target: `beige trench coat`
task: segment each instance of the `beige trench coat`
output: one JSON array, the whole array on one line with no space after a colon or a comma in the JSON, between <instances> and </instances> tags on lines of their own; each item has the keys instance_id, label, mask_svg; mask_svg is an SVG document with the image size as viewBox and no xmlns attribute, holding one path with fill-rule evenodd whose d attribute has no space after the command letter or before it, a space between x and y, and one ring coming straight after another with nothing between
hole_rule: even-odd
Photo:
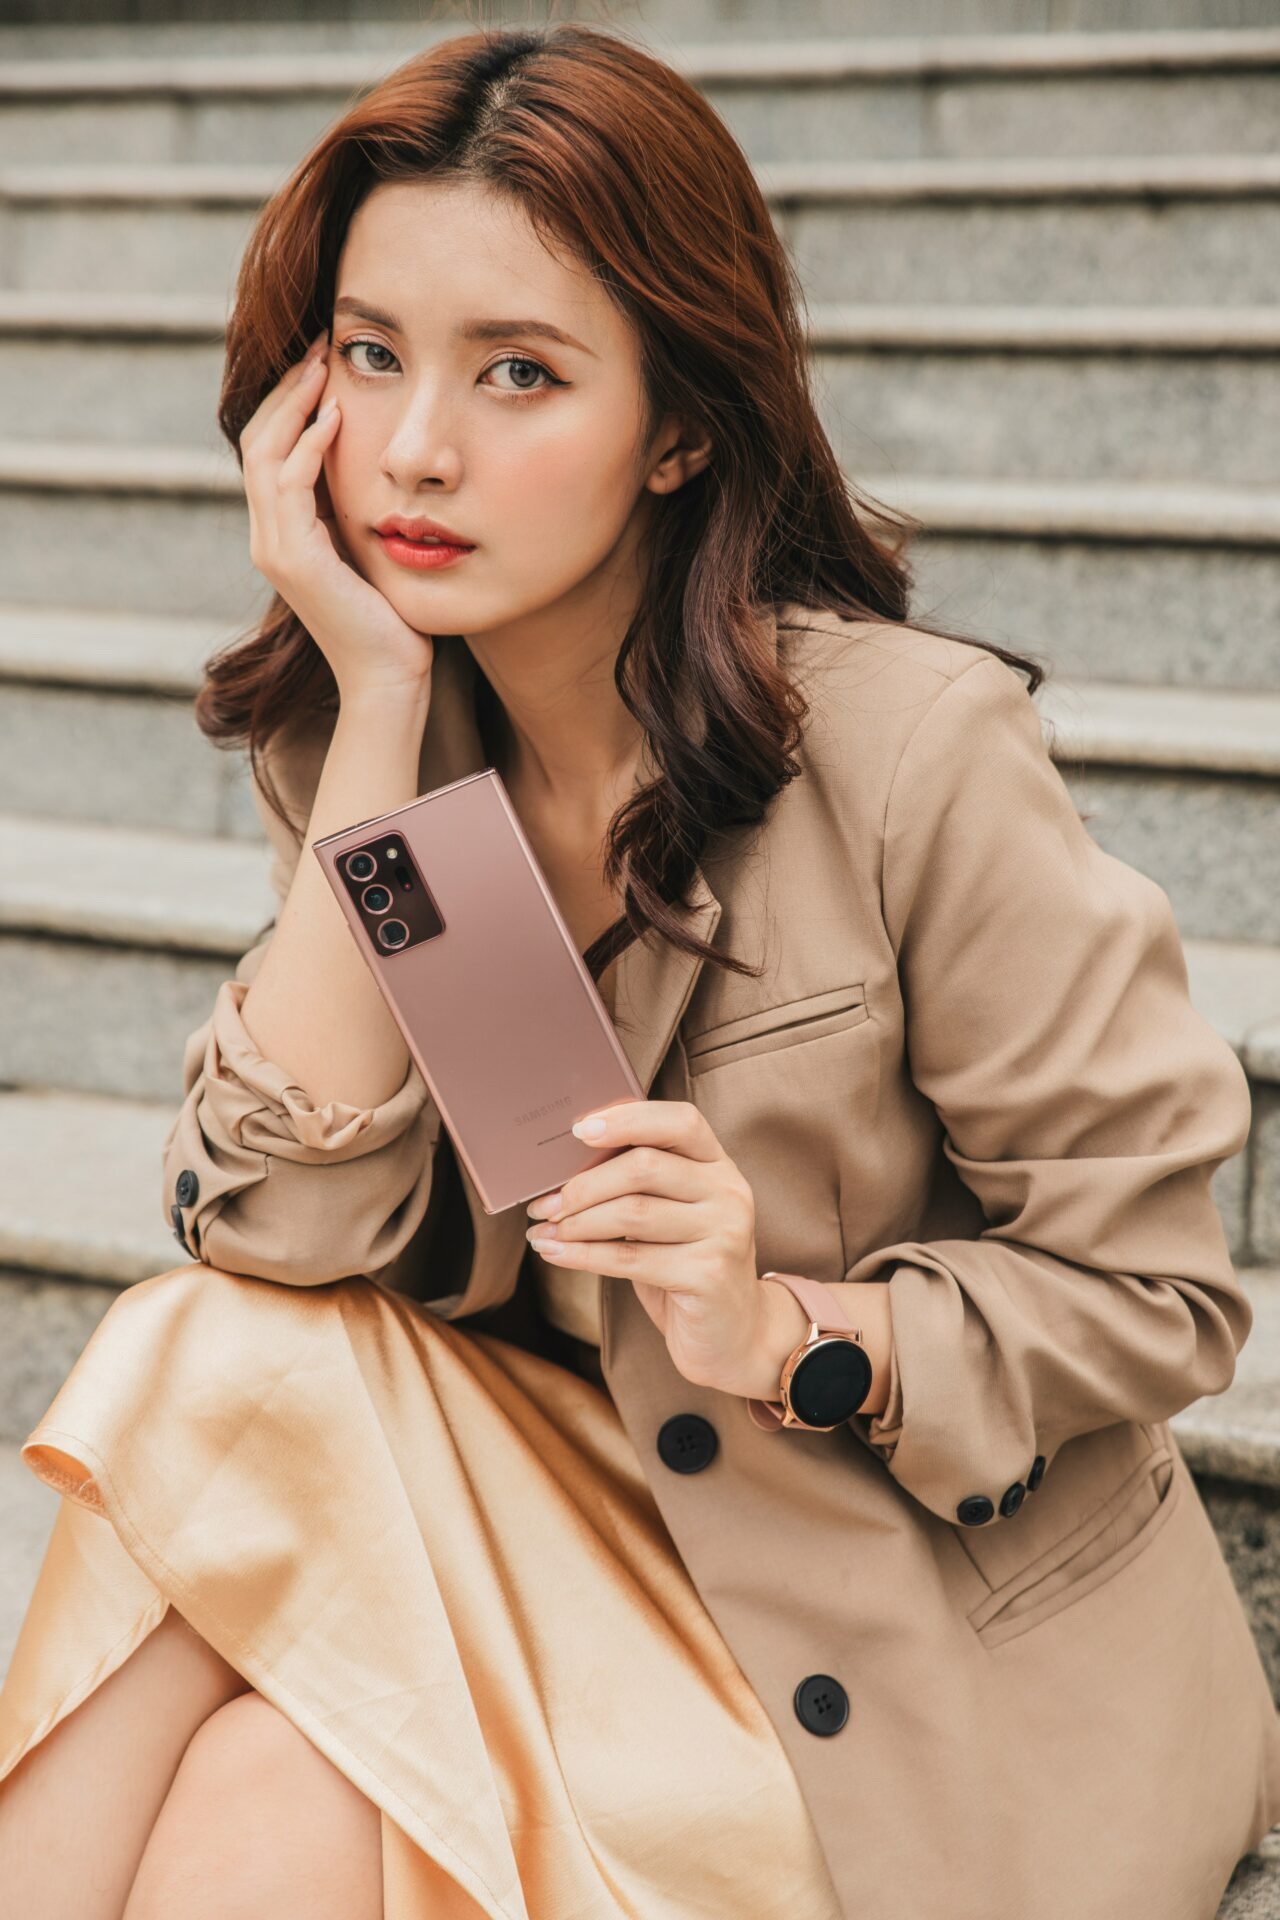
<instances>
[{"instance_id":1,"label":"beige trench coat","mask_svg":"<svg viewBox=\"0 0 1280 1920\"><path fill-rule=\"evenodd\" d=\"M646 938L620 960L615 1017L649 1097L693 1101L755 1190L759 1265L833 1281L890 1280L895 1353L887 1408L828 1434L760 1431L741 1400L686 1383L626 1280L604 1281L604 1374L680 1555L788 1749L851 1920L1211 1920L1233 1864L1280 1816L1280 1725L1233 1583L1166 1419L1227 1385L1252 1322L1210 1190L1211 1174L1247 1139L1248 1082L1231 1048L1191 1005L1179 936L1165 891L1098 847L1077 816L1020 675L980 647L790 606L767 625L812 701L799 778L780 792L763 827L729 834L696 874L687 923L765 968L758 980L723 972ZM511 1299L525 1254L525 1208L484 1214L416 1068L384 1106L317 1115L287 1078L255 1091L213 1072L216 1033L252 980L266 940L247 954L185 1053L186 1100L165 1151L165 1216L183 1168L198 1174L198 1201L179 1210L189 1251L215 1266L293 1286L367 1274L456 1321ZM421 767L423 792L486 765L472 704L475 662L459 636L439 637ZM672 1472L655 1447L661 1424L681 1412L709 1420L720 1443L706 1471ZM280 743L275 774L304 821L326 750L324 726ZM810 1732L793 1702L800 1681L831 1675L848 1693L848 1721L831 1737ZM265 809L283 897L298 848Z\"/></svg>"}]
</instances>

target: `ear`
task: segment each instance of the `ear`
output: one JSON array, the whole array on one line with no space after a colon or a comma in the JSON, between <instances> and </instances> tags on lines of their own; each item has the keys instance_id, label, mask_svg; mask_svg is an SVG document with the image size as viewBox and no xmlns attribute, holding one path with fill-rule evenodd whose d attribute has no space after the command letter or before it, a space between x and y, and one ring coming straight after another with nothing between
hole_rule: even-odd
<instances>
[{"instance_id":1,"label":"ear","mask_svg":"<svg viewBox=\"0 0 1280 1920\"><path fill-rule=\"evenodd\" d=\"M658 494L672 493L709 465L714 451L714 442L693 424L670 418L665 423L656 443L664 449L650 469L645 482L646 488Z\"/></svg>"}]
</instances>

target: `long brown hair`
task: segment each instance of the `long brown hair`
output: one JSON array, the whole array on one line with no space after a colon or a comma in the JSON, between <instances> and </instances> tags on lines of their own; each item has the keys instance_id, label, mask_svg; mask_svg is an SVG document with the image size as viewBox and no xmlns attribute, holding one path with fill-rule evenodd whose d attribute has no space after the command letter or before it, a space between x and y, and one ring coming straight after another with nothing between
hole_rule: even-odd
<instances>
[{"instance_id":1,"label":"long brown hair","mask_svg":"<svg viewBox=\"0 0 1280 1920\"><path fill-rule=\"evenodd\" d=\"M820 424L811 386L801 288L744 152L693 84L618 32L563 24L462 33L410 58L347 109L264 206L241 259L217 419L240 459L240 434L260 402L332 316L337 262L349 222L367 194L381 183L464 176L516 200L540 234L580 257L638 331L648 422L674 411L712 437L711 463L660 505L652 523L647 581L615 662L617 694L645 732L658 776L621 805L607 829L604 879L624 899L624 912L583 956L594 976L650 925L673 944L741 974L756 970L690 935L674 911L712 834L761 821L774 794L802 770L795 756L809 708L784 663L761 651L759 612L788 604L885 622L907 622L912 576L905 549L920 523L853 491ZM260 756L284 722L337 706L329 663L279 594L262 620L209 661L195 707L201 731L221 745L245 744L269 805L288 818ZM961 632L924 628L989 650L1028 675L1030 695L1045 676L1036 661Z\"/></svg>"}]
</instances>

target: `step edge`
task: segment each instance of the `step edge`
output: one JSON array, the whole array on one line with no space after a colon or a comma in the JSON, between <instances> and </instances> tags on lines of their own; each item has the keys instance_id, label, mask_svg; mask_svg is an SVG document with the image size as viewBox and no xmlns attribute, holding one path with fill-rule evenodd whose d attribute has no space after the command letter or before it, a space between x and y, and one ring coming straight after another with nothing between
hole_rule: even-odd
<instances>
[{"instance_id":1,"label":"step edge","mask_svg":"<svg viewBox=\"0 0 1280 1920\"><path fill-rule=\"evenodd\" d=\"M1201 29L1094 33L1083 31L924 36L813 35L772 45L768 40L679 42L653 49L694 83L752 85L847 79L852 81L1072 77L1156 77L1280 68L1280 32L1267 28ZM304 93L372 86L413 53L407 48L326 49L252 56L211 54L107 55L98 63L87 57L11 59L0 63L0 102L36 96L95 97L119 93L223 96L228 93ZM437 34L423 22L423 45L452 37L452 26Z\"/></svg>"}]
</instances>

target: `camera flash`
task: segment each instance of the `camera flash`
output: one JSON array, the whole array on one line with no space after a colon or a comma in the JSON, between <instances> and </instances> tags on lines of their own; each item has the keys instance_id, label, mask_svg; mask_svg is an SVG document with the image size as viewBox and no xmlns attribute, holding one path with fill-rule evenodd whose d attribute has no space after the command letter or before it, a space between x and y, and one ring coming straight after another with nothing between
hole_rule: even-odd
<instances>
[{"instance_id":1,"label":"camera flash","mask_svg":"<svg viewBox=\"0 0 1280 1920\"><path fill-rule=\"evenodd\" d=\"M399 858L399 849L395 846L390 846L386 848L386 857L390 860L395 860Z\"/></svg>"}]
</instances>

